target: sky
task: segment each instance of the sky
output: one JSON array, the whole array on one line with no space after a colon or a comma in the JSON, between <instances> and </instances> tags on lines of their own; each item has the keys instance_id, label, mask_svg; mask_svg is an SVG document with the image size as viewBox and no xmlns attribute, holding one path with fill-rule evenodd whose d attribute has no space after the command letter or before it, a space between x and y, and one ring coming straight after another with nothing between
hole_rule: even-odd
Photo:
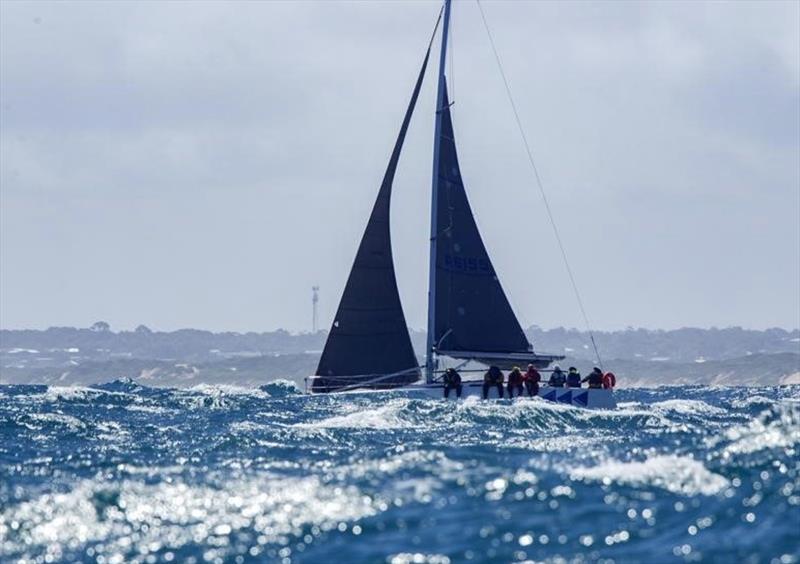
<instances>
[{"instance_id":1,"label":"sky","mask_svg":"<svg viewBox=\"0 0 800 564\"><path fill-rule=\"evenodd\" d=\"M5 2L0 3L0 328L87 326L101 318L120 330L143 324L162 331L188 327L233 331L310 330L312 285L320 285L320 326L330 324L394 142L439 8L438 2ZM592 326L599 329L731 326L797 328L800 324L800 2L535 2L483 0L483 6ZM475 2L455 1L448 75L461 169L473 210L500 279L522 325L584 327ZM426 324L429 215L436 62L434 58L406 140L394 186L391 228L398 283L409 326L420 329Z\"/></svg>"}]
</instances>

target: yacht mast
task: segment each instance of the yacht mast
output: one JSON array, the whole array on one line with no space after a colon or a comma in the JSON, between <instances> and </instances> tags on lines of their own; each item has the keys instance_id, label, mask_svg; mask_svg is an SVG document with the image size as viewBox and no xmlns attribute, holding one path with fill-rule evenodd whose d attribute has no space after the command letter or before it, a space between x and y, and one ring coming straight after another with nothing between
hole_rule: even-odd
<instances>
[{"instance_id":1,"label":"yacht mast","mask_svg":"<svg viewBox=\"0 0 800 564\"><path fill-rule=\"evenodd\" d=\"M446 55L450 16L451 0L445 0L438 79L435 125L434 150L433 155L431 213L430 250L429 267L428 314L425 375L427 383L432 382L435 368L434 349L436 343L434 342L436 301L435 290L435 278L437 259L436 253L437 245L437 220L440 146L439 140L441 131L445 91L445 75Z\"/></svg>"}]
</instances>

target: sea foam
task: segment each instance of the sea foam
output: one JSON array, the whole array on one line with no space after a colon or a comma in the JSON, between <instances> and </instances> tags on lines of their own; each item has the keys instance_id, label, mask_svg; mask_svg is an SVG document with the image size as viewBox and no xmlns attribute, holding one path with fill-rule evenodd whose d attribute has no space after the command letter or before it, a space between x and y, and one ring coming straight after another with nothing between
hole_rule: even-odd
<instances>
[{"instance_id":1,"label":"sea foam","mask_svg":"<svg viewBox=\"0 0 800 564\"><path fill-rule=\"evenodd\" d=\"M700 462L688 456L666 455L658 455L639 461L622 462L615 460L609 460L592 467L579 467L571 470L570 474L573 478L601 482L605 484L615 483L632 486L648 485L664 489L673 493L691 496L699 494L707 496L717 494L729 485L729 481L724 477L710 471Z\"/></svg>"}]
</instances>

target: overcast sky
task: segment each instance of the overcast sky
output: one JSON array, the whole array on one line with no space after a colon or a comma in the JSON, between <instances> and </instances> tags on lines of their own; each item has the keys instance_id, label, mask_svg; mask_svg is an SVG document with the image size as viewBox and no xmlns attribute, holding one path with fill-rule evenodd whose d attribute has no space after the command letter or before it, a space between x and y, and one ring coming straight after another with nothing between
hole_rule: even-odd
<instances>
[{"instance_id":1,"label":"overcast sky","mask_svg":"<svg viewBox=\"0 0 800 564\"><path fill-rule=\"evenodd\" d=\"M101 318L122 329L143 323L158 329L190 327L237 331L311 328L311 285L321 285L320 325L330 323L393 145L439 6L438 2L98 2L20 3L0 2L0 325L5 328L87 325ZM590 317L597 328L706 326L799 327L800 310L800 3L485 2L484 6ZM458 148L467 191L495 267L523 326L583 326L474 2L458 1L454 6L452 67L448 70ZM392 224L398 282L410 326L425 326L435 63L414 115L395 183Z\"/></svg>"}]
</instances>

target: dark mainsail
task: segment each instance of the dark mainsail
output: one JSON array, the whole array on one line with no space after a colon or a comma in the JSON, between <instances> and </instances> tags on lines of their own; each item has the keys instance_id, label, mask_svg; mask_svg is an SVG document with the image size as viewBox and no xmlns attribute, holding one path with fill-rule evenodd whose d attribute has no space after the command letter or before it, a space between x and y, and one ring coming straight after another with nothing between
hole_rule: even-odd
<instances>
[{"instance_id":1,"label":"dark mainsail","mask_svg":"<svg viewBox=\"0 0 800 564\"><path fill-rule=\"evenodd\" d=\"M458 352L529 353L531 347L507 299L477 228L465 191L458 162L446 83L443 83L444 99L440 137L436 141L439 145L439 156L436 215L435 316L433 345L440 354L459 356Z\"/></svg>"},{"instance_id":2,"label":"dark mainsail","mask_svg":"<svg viewBox=\"0 0 800 564\"><path fill-rule=\"evenodd\" d=\"M392 255L390 232L390 204L393 180L407 130L420 90L430 54L429 45L381 186L355 259L317 369L312 388L312 392L328 392L369 383L370 388L389 388L403 385L416 381L420 375L418 363L412 346L398 292Z\"/></svg>"}]
</instances>

